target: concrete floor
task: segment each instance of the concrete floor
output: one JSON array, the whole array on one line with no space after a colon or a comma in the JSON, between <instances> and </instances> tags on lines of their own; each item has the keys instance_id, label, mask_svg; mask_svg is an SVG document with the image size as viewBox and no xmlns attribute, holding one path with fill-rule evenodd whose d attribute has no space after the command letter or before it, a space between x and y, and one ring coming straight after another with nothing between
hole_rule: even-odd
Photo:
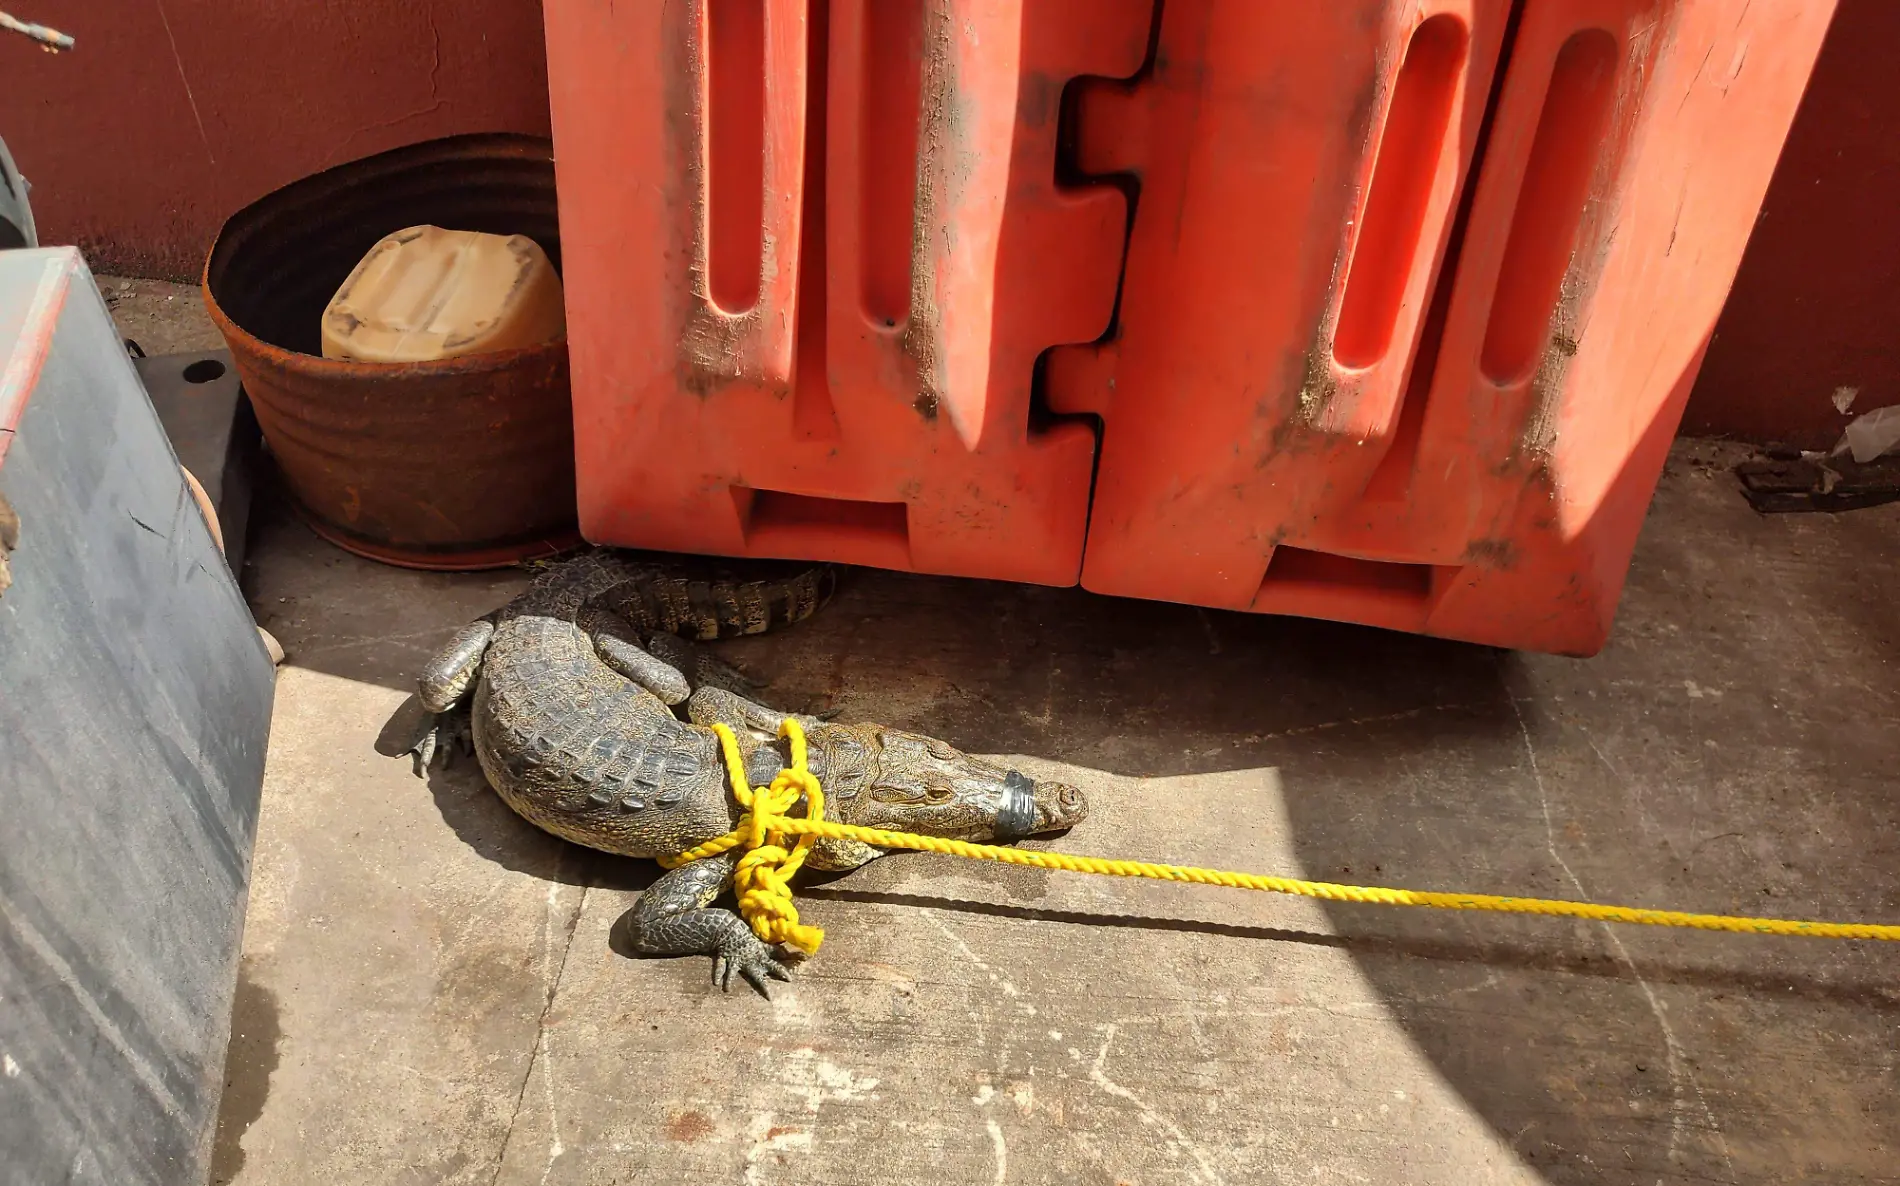
<instances>
[{"instance_id":1,"label":"concrete floor","mask_svg":"<svg viewBox=\"0 0 1900 1186\"><path fill-rule=\"evenodd\" d=\"M514 574L429 576L368 564L321 543L278 507L261 509L246 582L259 618L285 645L216 1162L217 1183L1033 1183L1900 1183L1900 949L1367 907L896 856L810 889L802 905L830 940L772 1000L709 989L707 960L629 960L610 951L607 932L655 870L557 843L513 816L468 766L418 781L382 738L430 649L521 585ZM1101 599L1078 592L859 572L824 612L792 631L726 648L786 702L906 725L1083 785L1095 808L1056 848L1411 887L1469 889L1786 916L1900 921L1900 804L1895 795L1900 506L1837 516L1756 517L1741 500L1715 446L1684 444L1671 463L1643 540L1613 645L1590 662L1514 654L1339 626Z\"/></svg>"},{"instance_id":2,"label":"concrete floor","mask_svg":"<svg viewBox=\"0 0 1900 1186\"><path fill-rule=\"evenodd\" d=\"M97 283L122 335L135 342L150 356L221 348L224 343L204 307L196 286L139 278L100 276Z\"/></svg>"}]
</instances>

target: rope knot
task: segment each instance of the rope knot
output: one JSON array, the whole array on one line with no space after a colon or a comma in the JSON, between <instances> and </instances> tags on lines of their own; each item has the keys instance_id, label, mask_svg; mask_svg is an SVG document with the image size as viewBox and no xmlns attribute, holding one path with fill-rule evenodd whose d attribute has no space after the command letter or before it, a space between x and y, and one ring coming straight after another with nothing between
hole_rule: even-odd
<instances>
[{"instance_id":1,"label":"rope knot","mask_svg":"<svg viewBox=\"0 0 1900 1186\"><path fill-rule=\"evenodd\" d=\"M711 726L717 734L735 797L747 810L732 832L662 863L671 868L743 845L747 851L735 867L734 884L741 915L761 941L793 947L809 955L817 951L825 935L820 927L801 924L789 885L792 877L803 864L817 836L805 833L788 845L789 836L782 826L802 797L806 805L805 820L822 822L824 797L820 782L808 769L808 750L803 730L795 720L785 718L778 734L790 741L792 762L768 787L752 788L747 780L736 736L723 723Z\"/></svg>"}]
</instances>

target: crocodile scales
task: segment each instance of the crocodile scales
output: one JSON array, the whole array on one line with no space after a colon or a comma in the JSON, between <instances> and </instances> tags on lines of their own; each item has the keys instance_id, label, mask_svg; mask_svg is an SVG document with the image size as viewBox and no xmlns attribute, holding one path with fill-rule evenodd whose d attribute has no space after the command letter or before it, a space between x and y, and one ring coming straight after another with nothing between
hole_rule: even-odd
<instances>
[{"instance_id":1,"label":"crocodile scales","mask_svg":"<svg viewBox=\"0 0 1900 1186\"><path fill-rule=\"evenodd\" d=\"M750 683L739 673L670 631L684 628L702 636L741 632L657 612L650 566L598 551L547 570L516 600L464 628L428 664L418 680L421 703L439 722L418 747L419 768L449 739L471 743L489 782L514 811L553 835L605 852L640 858L672 857L731 830L740 812L727 781L714 723L727 724L739 738L750 783L766 785L789 763L786 745L775 736L785 714L749 699ZM826 789L825 816L838 822L973 841L1008 841L1072 826L1086 816L1087 803L1077 787L1039 780L959 751L938 739L873 724L842 725L798 715L807 732L810 768ZM731 882L737 851L676 868L657 879L621 921L632 949L643 955L713 955L715 979L727 988L734 970L764 992L766 977L786 979L786 970L736 913L710 905ZM806 864L822 870L851 870L883 853L856 841L825 839L814 845ZM781 596L756 631L795 621L816 605Z\"/></svg>"}]
</instances>

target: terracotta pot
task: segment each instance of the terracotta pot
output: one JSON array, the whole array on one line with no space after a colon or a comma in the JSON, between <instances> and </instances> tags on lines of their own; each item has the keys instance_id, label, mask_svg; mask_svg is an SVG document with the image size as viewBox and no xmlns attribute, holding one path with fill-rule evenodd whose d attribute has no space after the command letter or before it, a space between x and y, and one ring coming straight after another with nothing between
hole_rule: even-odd
<instances>
[{"instance_id":1,"label":"terracotta pot","mask_svg":"<svg viewBox=\"0 0 1900 1186\"><path fill-rule=\"evenodd\" d=\"M374 364L323 358L319 352L321 311L364 253L386 234L417 224L530 236L560 265L552 148L546 139L514 135L471 135L426 142L341 165L278 190L231 216L211 250L203 279L206 304L228 345L266 440L300 512L320 535L355 553L406 567L449 569L498 567L576 546L572 420L566 343L416 364Z\"/></svg>"}]
</instances>

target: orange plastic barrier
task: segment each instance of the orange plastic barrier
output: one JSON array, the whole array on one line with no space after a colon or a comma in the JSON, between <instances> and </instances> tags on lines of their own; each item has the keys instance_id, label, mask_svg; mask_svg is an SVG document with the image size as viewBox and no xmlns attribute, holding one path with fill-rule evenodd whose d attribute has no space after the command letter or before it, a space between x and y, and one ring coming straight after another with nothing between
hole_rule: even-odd
<instances>
[{"instance_id":1,"label":"orange plastic barrier","mask_svg":"<svg viewBox=\"0 0 1900 1186\"><path fill-rule=\"evenodd\" d=\"M576 423L580 525L593 542L734 555L827 559L922 571L1070 585L1078 579L1094 450L1090 429L1074 422L1031 430L1030 391L1037 358L1050 345L1098 338L1111 317L1127 223L1126 200L1112 185L1058 189L1054 161L1063 85L1076 74L1133 75L1146 53L1152 0L688 0L662 4L578 0L545 6Z\"/></svg>"},{"instance_id":2,"label":"orange plastic barrier","mask_svg":"<svg viewBox=\"0 0 1900 1186\"><path fill-rule=\"evenodd\" d=\"M1050 402L1058 411L1099 412L1106 426L1082 583L1102 592L1240 609L1253 607L1276 543L1301 539L1316 521L1358 498L1396 425L1412 357L1480 127L1509 8L1508 0L1395 0L1382 4L1319 4L1296 0L1207 0L1165 6L1155 74L1134 88L1099 86L1081 98L1080 164L1087 173L1136 172L1142 181L1116 340L1105 346L1057 350L1050 363Z\"/></svg>"},{"instance_id":3,"label":"orange plastic barrier","mask_svg":"<svg viewBox=\"0 0 1900 1186\"><path fill-rule=\"evenodd\" d=\"M1529 0L1522 7L1450 282L1434 286L1463 169L1478 135L1507 5L1486 0L1391 2L1370 26L1357 6L1257 0L1167 4L1155 77L1139 87L1090 95L1081 116L1085 170L1142 175L1117 339L1108 347L1058 350L1050 363L1050 402L1059 411L1099 411L1106 424L1082 584L1102 592L1351 621L1519 648L1589 655L1605 641L1646 505L1830 17L1832 2L1742 5L1722 0Z\"/></svg>"}]
</instances>

